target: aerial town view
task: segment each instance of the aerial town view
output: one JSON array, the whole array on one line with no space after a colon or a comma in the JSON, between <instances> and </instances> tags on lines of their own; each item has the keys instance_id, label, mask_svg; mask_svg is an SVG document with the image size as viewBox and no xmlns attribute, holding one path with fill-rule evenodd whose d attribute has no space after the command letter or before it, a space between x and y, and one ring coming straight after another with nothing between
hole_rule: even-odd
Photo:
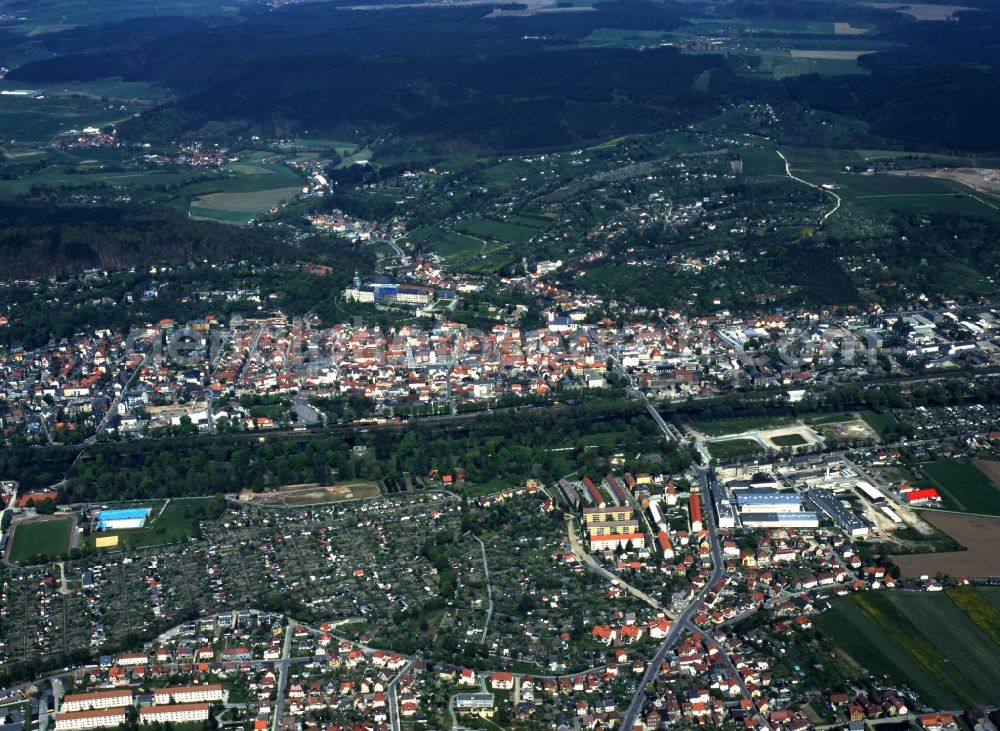
<instances>
[{"instance_id":1,"label":"aerial town view","mask_svg":"<svg viewBox=\"0 0 1000 731\"><path fill-rule=\"evenodd\" d=\"M970 0L959 5L810 0L0 0L0 731L216 731L610 731L717 728L733 731L1000 731L1000 3Z\"/></svg>"}]
</instances>

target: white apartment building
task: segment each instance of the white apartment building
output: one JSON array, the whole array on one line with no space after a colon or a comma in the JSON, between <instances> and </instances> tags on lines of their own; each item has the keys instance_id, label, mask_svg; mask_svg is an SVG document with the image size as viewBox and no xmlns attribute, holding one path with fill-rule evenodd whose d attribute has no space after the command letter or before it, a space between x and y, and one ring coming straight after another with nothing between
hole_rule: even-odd
<instances>
[{"instance_id":1,"label":"white apartment building","mask_svg":"<svg viewBox=\"0 0 1000 731\"><path fill-rule=\"evenodd\" d=\"M210 707L208 703L191 703L187 704L181 704L154 706L139 709L139 723L146 724L157 722L166 723L183 723L203 721L208 720Z\"/></svg>"},{"instance_id":2,"label":"white apartment building","mask_svg":"<svg viewBox=\"0 0 1000 731\"><path fill-rule=\"evenodd\" d=\"M177 687L166 687L158 689L154 692L154 705L201 703L221 702L223 698L223 690L221 684L208 684L204 685Z\"/></svg>"},{"instance_id":3,"label":"white apartment building","mask_svg":"<svg viewBox=\"0 0 1000 731\"><path fill-rule=\"evenodd\" d=\"M73 731L83 729L92 729L106 727L116 727L126 721L124 708L70 712L62 712L57 715L55 727L56 731Z\"/></svg>"},{"instance_id":4,"label":"white apartment building","mask_svg":"<svg viewBox=\"0 0 1000 731\"><path fill-rule=\"evenodd\" d=\"M59 708L61 713L73 713L83 711L125 707L133 704L132 691L128 689L105 691L65 695Z\"/></svg>"}]
</instances>

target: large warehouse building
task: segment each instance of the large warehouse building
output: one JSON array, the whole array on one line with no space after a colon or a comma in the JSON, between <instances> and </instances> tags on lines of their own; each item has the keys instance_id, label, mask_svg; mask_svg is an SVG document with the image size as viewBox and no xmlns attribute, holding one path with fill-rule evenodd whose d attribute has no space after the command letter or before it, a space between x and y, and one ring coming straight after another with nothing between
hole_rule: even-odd
<instances>
[{"instance_id":1,"label":"large warehouse building","mask_svg":"<svg viewBox=\"0 0 1000 731\"><path fill-rule=\"evenodd\" d=\"M804 529L820 527L817 513L804 511L779 513L757 512L741 514L742 525L746 528L783 528Z\"/></svg>"},{"instance_id":2,"label":"large warehouse building","mask_svg":"<svg viewBox=\"0 0 1000 731\"><path fill-rule=\"evenodd\" d=\"M800 496L793 492L782 492L770 490L746 490L733 493L742 519L748 513L791 513L800 511L802 501Z\"/></svg>"},{"instance_id":3,"label":"large warehouse building","mask_svg":"<svg viewBox=\"0 0 1000 731\"><path fill-rule=\"evenodd\" d=\"M864 537L868 535L869 525L858 515L841 503L831 491L823 488L813 488L809 493L810 500L832 520L839 528L852 537Z\"/></svg>"}]
</instances>

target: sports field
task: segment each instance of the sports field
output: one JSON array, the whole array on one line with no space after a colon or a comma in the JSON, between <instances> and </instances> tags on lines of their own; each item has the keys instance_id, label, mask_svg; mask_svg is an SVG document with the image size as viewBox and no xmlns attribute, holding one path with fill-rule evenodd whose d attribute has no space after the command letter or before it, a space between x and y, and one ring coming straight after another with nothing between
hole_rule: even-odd
<instances>
[{"instance_id":1,"label":"sports field","mask_svg":"<svg viewBox=\"0 0 1000 731\"><path fill-rule=\"evenodd\" d=\"M942 495L944 508L957 511L989 515L1000 515L1000 490L975 463L966 461L940 460L934 462L924 463L921 467L933 485Z\"/></svg>"},{"instance_id":2,"label":"sports field","mask_svg":"<svg viewBox=\"0 0 1000 731\"><path fill-rule=\"evenodd\" d=\"M939 708L956 708L987 703L1000 696L1000 649L993 631L985 631L981 625L992 626L1000 617L1000 613L988 603L961 594L953 597L943 593L880 592L858 594L833 600L831 609L816 618L816 626L829 636L858 663L873 673L889 675L895 682L905 683L919 693L924 702Z\"/></svg>"},{"instance_id":3,"label":"sports field","mask_svg":"<svg viewBox=\"0 0 1000 731\"><path fill-rule=\"evenodd\" d=\"M91 534L88 538L89 545L95 548L95 540L98 536L106 538L117 537L120 541L112 548L119 549L131 549L180 542L196 535L199 521L216 517L222 509L223 503L221 499L212 497L199 497L197 498L175 498L165 501L145 501L139 504L151 508L149 519L143 528L100 532ZM114 506L118 508L136 507L132 504Z\"/></svg>"},{"instance_id":4,"label":"sports field","mask_svg":"<svg viewBox=\"0 0 1000 731\"><path fill-rule=\"evenodd\" d=\"M18 524L14 530L8 557L11 562L25 561L37 556L62 556L68 551L74 523L71 517L61 517Z\"/></svg>"}]
</instances>

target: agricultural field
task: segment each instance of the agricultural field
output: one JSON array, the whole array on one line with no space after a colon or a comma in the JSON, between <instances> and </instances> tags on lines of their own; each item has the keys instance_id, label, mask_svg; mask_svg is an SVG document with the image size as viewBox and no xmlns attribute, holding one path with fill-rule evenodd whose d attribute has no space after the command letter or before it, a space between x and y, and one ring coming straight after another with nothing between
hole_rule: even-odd
<instances>
[{"instance_id":1,"label":"agricultural field","mask_svg":"<svg viewBox=\"0 0 1000 731\"><path fill-rule=\"evenodd\" d=\"M260 214L269 212L282 203L291 200L300 191L300 187L286 187L263 190L234 193L213 193L198 197L191 201L190 212L192 218L211 220L229 223L245 223Z\"/></svg>"},{"instance_id":2,"label":"agricultural field","mask_svg":"<svg viewBox=\"0 0 1000 731\"><path fill-rule=\"evenodd\" d=\"M78 188L95 185L106 185L133 189L148 186L172 186L186 183L205 174L193 171L167 170L105 170L103 165L97 163L66 165L51 165L35 174L23 176L21 179L0 181L0 197L7 198L27 193L35 186Z\"/></svg>"},{"instance_id":3,"label":"agricultural field","mask_svg":"<svg viewBox=\"0 0 1000 731\"><path fill-rule=\"evenodd\" d=\"M988 515L1000 515L1000 488L994 483L973 462L945 460L921 464L922 470L934 487L938 489L944 499L943 508L965 512Z\"/></svg>"},{"instance_id":4,"label":"agricultural field","mask_svg":"<svg viewBox=\"0 0 1000 731\"><path fill-rule=\"evenodd\" d=\"M73 97L47 97L39 99L28 97L4 96L0 117L0 127L3 131L3 144L5 149L19 150L29 147L44 147L57 135L70 129L78 129L88 126L100 127L127 119L141 107L104 103L100 99ZM26 88L25 84L15 88Z\"/></svg>"},{"instance_id":5,"label":"agricultural field","mask_svg":"<svg viewBox=\"0 0 1000 731\"><path fill-rule=\"evenodd\" d=\"M816 624L856 661L873 673L885 674L917 691L925 702L940 708L953 708L986 703L1000 696L1000 668L994 660L1000 653L1000 647L951 597L941 594L901 592L862 593L833 600L831 609L817 618Z\"/></svg>"},{"instance_id":6,"label":"agricultural field","mask_svg":"<svg viewBox=\"0 0 1000 731\"><path fill-rule=\"evenodd\" d=\"M1000 518L935 511L923 511L921 517L965 547L966 551L901 555L892 557L905 577L934 576L940 574L956 577L981 578L1000 575L1000 547L996 539L1000 526Z\"/></svg>"},{"instance_id":7,"label":"agricultural field","mask_svg":"<svg viewBox=\"0 0 1000 731\"><path fill-rule=\"evenodd\" d=\"M16 32L31 36L46 33L51 33L81 25L117 22L131 18L162 16L199 16L207 14L235 14L245 0L210 2L197 0L109 0L99 3L84 3L55 0L51 2L32 3L28 12L19 12L21 19L9 26Z\"/></svg>"},{"instance_id":8,"label":"agricultural field","mask_svg":"<svg viewBox=\"0 0 1000 731\"><path fill-rule=\"evenodd\" d=\"M62 556L68 551L75 523L71 517L57 517L37 520L19 524L14 529L8 556L10 562L22 562L38 556Z\"/></svg>"},{"instance_id":9,"label":"agricultural field","mask_svg":"<svg viewBox=\"0 0 1000 731\"><path fill-rule=\"evenodd\" d=\"M1000 206L979 196L970 195L970 189L961 183L946 178L879 174L869 175L861 174L874 160L899 156L899 153L881 153L877 151L847 150L818 150L810 148L782 148L782 152L787 156L794 175L817 185L830 185L844 200L845 206L854 205L867 214L882 214L889 212L953 213L971 215L1000 220ZM961 161L956 159L948 162L957 163Z\"/></svg>"},{"instance_id":10,"label":"agricultural field","mask_svg":"<svg viewBox=\"0 0 1000 731\"><path fill-rule=\"evenodd\" d=\"M753 76L766 76L778 81L789 77L815 73L821 75L864 74L868 72L856 62L860 51L841 51L800 49L789 52L782 50L763 50L756 53L759 63L754 67Z\"/></svg>"},{"instance_id":11,"label":"agricultural field","mask_svg":"<svg viewBox=\"0 0 1000 731\"><path fill-rule=\"evenodd\" d=\"M261 161L260 155L253 155L225 168L226 172L235 173L234 177L188 186L178 191L178 202L188 199L190 215L194 218L207 219L230 223L245 223L260 214L266 213L282 202L292 200L301 190L302 181L298 174L286 166L277 163Z\"/></svg>"}]
</instances>

